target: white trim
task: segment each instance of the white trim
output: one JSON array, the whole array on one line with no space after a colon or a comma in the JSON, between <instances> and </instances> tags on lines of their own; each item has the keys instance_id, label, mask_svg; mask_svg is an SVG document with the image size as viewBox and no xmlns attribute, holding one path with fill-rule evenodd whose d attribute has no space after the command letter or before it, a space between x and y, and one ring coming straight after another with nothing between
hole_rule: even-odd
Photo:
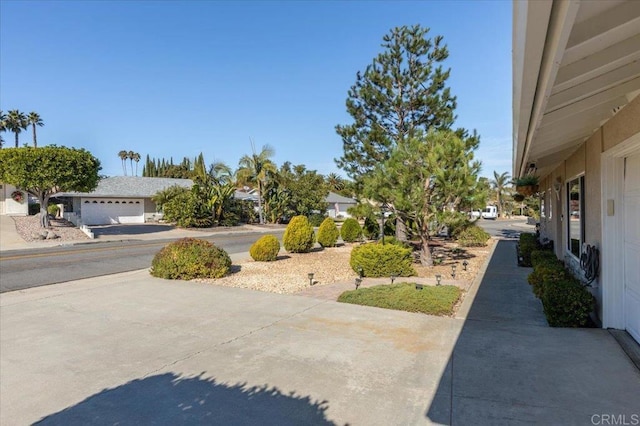
<instances>
[{"instance_id":1,"label":"white trim","mask_svg":"<svg viewBox=\"0 0 640 426\"><path fill-rule=\"evenodd\" d=\"M624 281L623 270L619 266L620 259L623 259L624 242L624 217L622 213L623 204L624 158L630 155L640 151L640 132L623 142L601 154L601 184L602 202L601 206L602 224L602 251L601 274L603 315L602 322L604 328L625 329L624 292ZM614 216L607 216L607 200L614 200Z\"/></svg>"},{"instance_id":2,"label":"white trim","mask_svg":"<svg viewBox=\"0 0 640 426\"><path fill-rule=\"evenodd\" d=\"M569 248L570 242L569 228L571 225L571 213L568 208L568 205L570 201L570 194L567 187L570 181L584 177L580 190L581 190L580 198L580 214L581 224L580 247L585 242L583 238L586 233L586 226L584 214L586 209L586 201L584 198L586 192L584 186L586 179L586 172L582 171L566 179L564 183L564 189L566 193L566 196L564 200L563 211L565 211L565 216L566 220L563 225L564 244L563 251L565 256L570 255L575 261L580 262L580 257L573 254Z\"/></svg>"}]
</instances>

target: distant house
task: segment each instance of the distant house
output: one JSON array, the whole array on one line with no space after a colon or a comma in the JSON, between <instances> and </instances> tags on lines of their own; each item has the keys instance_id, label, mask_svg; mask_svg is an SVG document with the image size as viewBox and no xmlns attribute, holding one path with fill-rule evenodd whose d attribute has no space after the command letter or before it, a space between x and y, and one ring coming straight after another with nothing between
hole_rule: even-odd
<instances>
[{"instance_id":1,"label":"distant house","mask_svg":"<svg viewBox=\"0 0 640 426\"><path fill-rule=\"evenodd\" d=\"M347 208L353 207L357 205L357 201L351 198L342 196L336 193L330 192L326 199L326 201L329 205L327 212L328 216L333 218L342 217L351 217L347 212Z\"/></svg>"},{"instance_id":2,"label":"distant house","mask_svg":"<svg viewBox=\"0 0 640 426\"><path fill-rule=\"evenodd\" d=\"M155 219L157 212L156 204L150 199L158 192L175 185L190 189L194 181L187 179L163 178L128 176L116 176L102 179L95 190L89 193L71 192L54 194L58 198L67 198L72 206L73 212L80 217L85 225L125 224L142 223Z\"/></svg>"},{"instance_id":3,"label":"distant house","mask_svg":"<svg viewBox=\"0 0 640 426\"><path fill-rule=\"evenodd\" d=\"M24 216L28 214L28 194L23 191L18 191L15 186L0 182L0 214L5 215ZM17 192L21 193L21 198L17 202L12 195Z\"/></svg>"}]
</instances>

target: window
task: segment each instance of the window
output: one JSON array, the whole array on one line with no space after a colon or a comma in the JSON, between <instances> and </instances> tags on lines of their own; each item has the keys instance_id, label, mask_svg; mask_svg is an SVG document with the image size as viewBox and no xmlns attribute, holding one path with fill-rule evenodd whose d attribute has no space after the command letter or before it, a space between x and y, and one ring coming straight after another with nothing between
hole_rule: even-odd
<instances>
[{"instance_id":1,"label":"window","mask_svg":"<svg viewBox=\"0 0 640 426\"><path fill-rule=\"evenodd\" d=\"M541 221L545 219L546 219L546 211L547 201L546 192L542 192L540 196L540 215Z\"/></svg>"},{"instance_id":2,"label":"window","mask_svg":"<svg viewBox=\"0 0 640 426\"><path fill-rule=\"evenodd\" d=\"M584 241L584 176L580 177L572 180L567 183L567 205L568 219L567 223L568 229L568 244L567 248L571 254L580 258L581 245Z\"/></svg>"}]
</instances>

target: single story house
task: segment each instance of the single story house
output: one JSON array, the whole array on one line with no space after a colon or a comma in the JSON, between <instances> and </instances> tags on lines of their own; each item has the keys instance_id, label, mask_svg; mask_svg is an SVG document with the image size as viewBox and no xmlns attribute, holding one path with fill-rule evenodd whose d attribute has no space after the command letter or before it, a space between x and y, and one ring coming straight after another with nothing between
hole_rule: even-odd
<instances>
[{"instance_id":1,"label":"single story house","mask_svg":"<svg viewBox=\"0 0 640 426\"><path fill-rule=\"evenodd\" d=\"M96 189L90 193L70 192L54 194L58 198L67 198L70 202L73 212L80 217L85 225L125 224L142 223L155 219L157 214L156 205L151 199L154 195L163 190L175 185L190 189L194 182L188 179L163 178L128 176L115 176L101 179Z\"/></svg>"},{"instance_id":2,"label":"single story house","mask_svg":"<svg viewBox=\"0 0 640 426\"><path fill-rule=\"evenodd\" d=\"M347 208L353 207L357 205L357 201L351 198L342 196L333 192L329 192L326 201L329 205L327 212L328 216L332 218L343 217L351 217L347 212Z\"/></svg>"},{"instance_id":3,"label":"single story house","mask_svg":"<svg viewBox=\"0 0 640 426\"><path fill-rule=\"evenodd\" d=\"M540 177L539 192L544 213L540 221L541 237L554 241L555 254L578 276L588 282L579 261L588 246L598 249L599 275L588 287L597 300L597 312L602 327L625 330L640 343L640 95L640 1L570 1L530 0L513 2L513 177L521 177L530 174Z\"/></svg>"},{"instance_id":4,"label":"single story house","mask_svg":"<svg viewBox=\"0 0 640 426\"><path fill-rule=\"evenodd\" d=\"M18 191L15 186L0 182L0 214L4 215L25 216L28 214L28 194L23 191ZM20 196L16 196L14 200L13 194L20 193Z\"/></svg>"}]
</instances>

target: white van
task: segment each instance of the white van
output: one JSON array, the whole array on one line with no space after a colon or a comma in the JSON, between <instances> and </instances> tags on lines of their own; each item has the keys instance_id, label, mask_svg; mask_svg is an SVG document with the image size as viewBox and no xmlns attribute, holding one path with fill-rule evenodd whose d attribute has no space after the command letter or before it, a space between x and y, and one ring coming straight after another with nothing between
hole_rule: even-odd
<instances>
[{"instance_id":1,"label":"white van","mask_svg":"<svg viewBox=\"0 0 640 426\"><path fill-rule=\"evenodd\" d=\"M498 214L497 213L497 207L495 206L486 206L483 210L481 214L482 218L485 219L497 219Z\"/></svg>"}]
</instances>

